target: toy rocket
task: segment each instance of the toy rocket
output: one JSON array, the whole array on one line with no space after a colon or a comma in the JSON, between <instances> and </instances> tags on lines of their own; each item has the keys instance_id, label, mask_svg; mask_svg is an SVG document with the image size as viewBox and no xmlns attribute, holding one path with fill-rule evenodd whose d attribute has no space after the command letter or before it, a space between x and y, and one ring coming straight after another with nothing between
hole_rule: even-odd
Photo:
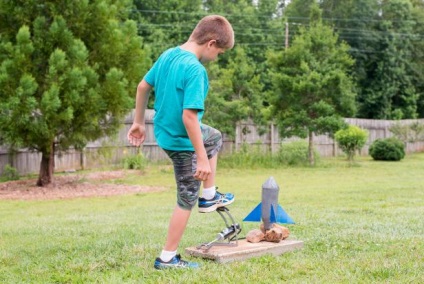
<instances>
[{"instance_id":1,"label":"toy rocket","mask_svg":"<svg viewBox=\"0 0 424 284\"><path fill-rule=\"evenodd\" d=\"M262 202L257 205L243 220L244 221L258 222L263 221L265 230L269 230L272 226L273 223L280 223L293 224L295 223L278 203L279 187L272 176L262 185Z\"/></svg>"}]
</instances>

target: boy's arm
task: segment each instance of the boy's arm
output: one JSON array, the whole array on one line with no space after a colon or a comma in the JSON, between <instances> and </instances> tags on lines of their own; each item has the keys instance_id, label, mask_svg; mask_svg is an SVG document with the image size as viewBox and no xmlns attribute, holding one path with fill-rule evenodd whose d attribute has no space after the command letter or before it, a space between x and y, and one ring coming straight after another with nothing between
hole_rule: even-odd
<instances>
[{"instance_id":1,"label":"boy's arm","mask_svg":"<svg viewBox=\"0 0 424 284\"><path fill-rule=\"evenodd\" d=\"M149 97L152 87L143 79L138 85L137 89L136 98L136 106L133 124L129 130L127 137L130 143L135 146L140 146L144 142L145 138L145 110L146 110Z\"/></svg>"},{"instance_id":2,"label":"boy's arm","mask_svg":"<svg viewBox=\"0 0 424 284\"><path fill-rule=\"evenodd\" d=\"M211 170L205 147L204 147L201 130L197 115L197 110L189 109L184 109L183 114L183 122L184 124L191 142L192 142L197 158L197 167L194 176L197 179L203 181L207 180L210 174L211 174Z\"/></svg>"}]
</instances>

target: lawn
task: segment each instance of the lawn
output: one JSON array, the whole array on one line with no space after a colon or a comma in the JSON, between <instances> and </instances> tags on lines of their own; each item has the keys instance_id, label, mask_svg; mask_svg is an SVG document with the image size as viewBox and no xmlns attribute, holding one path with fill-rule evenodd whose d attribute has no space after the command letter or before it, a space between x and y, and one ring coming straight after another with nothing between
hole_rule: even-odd
<instances>
[{"instance_id":1,"label":"lawn","mask_svg":"<svg viewBox=\"0 0 424 284\"><path fill-rule=\"evenodd\" d=\"M248 223L240 221L260 202L261 184L272 175L280 186L280 203L297 224L288 226L291 232L290 238L305 241L302 249L275 257L269 255L240 262L221 264L206 260L191 258L184 254L184 248L212 240L225 225L217 213L201 214L194 211L181 244L180 252L186 258L200 262L200 270L154 271L153 263L164 242L168 221L175 202L175 194L172 168L168 165L149 166L142 174L132 174L114 183L137 184L167 187L166 191L130 195L38 201L0 201L0 283L283 283L424 283L424 154L414 154L399 162L377 162L367 158L359 158L354 166L339 158L324 160L318 167L285 167L274 169L257 168L241 169L219 168L217 182L221 190L236 194L236 201L230 208L233 215L242 225L244 235L250 230L258 227L259 223Z\"/></svg>"}]
</instances>

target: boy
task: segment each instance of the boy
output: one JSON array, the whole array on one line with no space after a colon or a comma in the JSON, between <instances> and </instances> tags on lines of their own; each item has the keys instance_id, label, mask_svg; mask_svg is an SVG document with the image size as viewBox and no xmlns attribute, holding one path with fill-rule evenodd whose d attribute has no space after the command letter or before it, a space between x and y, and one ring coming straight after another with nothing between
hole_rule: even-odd
<instances>
[{"instance_id":1,"label":"boy","mask_svg":"<svg viewBox=\"0 0 424 284\"><path fill-rule=\"evenodd\" d=\"M177 189L177 205L174 210L169 225L167 239L161 254L155 261L154 267L158 269L173 268L198 268L198 263L184 261L177 253L177 248L186 227L192 209L198 200L199 212L205 213L214 211L219 207L231 204L234 200L234 196L230 193L222 194L216 191L215 182L215 177L217 162L217 154L223 144L220 131L200 123L204 112L204 104L209 86L207 73L205 68L202 64L216 59L218 55L223 53L234 46L234 34L231 24L224 17L216 15L209 15L200 20L187 42L180 46L169 49L163 53L144 77L137 87L136 106L134 121L128 133L128 139L134 146L139 146L143 143L145 136L145 128L144 115L151 89L155 87L155 100L154 133L158 144L167 154L173 162ZM198 198L201 181L203 185L202 197Z\"/></svg>"}]
</instances>

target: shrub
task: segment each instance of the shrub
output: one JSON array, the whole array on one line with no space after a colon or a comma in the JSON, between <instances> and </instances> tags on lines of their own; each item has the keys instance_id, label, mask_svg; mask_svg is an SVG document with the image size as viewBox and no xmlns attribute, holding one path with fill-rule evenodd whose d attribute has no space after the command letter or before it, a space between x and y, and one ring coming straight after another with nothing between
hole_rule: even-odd
<instances>
[{"instance_id":1,"label":"shrub","mask_svg":"<svg viewBox=\"0 0 424 284\"><path fill-rule=\"evenodd\" d=\"M373 159L375 160L398 161L405 157L405 148L404 144L401 140L391 137L393 138L378 139L374 141L370 147L369 152Z\"/></svg>"},{"instance_id":2,"label":"shrub","mask_svg":"<svg viewBox=\"0 0 424 284\"><path fill-rule=\"evenodd\" d=\"M236 152L229 155L224 155L219 157L219 163L220 167L235 168L255 168L259 167L270 168L274 168L278 166L278 162L272 156L269 152L262 149L261 144L251 145L245 144L241 144L241 148Z\"/></svg>"},{"instance_id":3,"label":"shrub","mask_svg":"<svg viewBox=\"0 0 424 284\"><path fill-rule=\"evenodd\" d=\"M342 151L346 154L349 161L353 161L356 151L360 150L365 144L367 140L368 136L368 132L356 126L350 125L346 128L340 130L335 133L335 138L338 144Z\"/></svg>"},{"instance_id":4,"label":"shrub","mask_svg":"<svg viewBox=\"0 0 424 284\"><path fill-rule=\"evenodd\" d=\"M395 135L393 136L401 140L405 143L410 142L414 142L419 141L424 139L424 124L422 123L416 122L409 124L402 124L399 122L394 124L388 129Z\"/></svg>"},{"instance_id":5,"label":"shrub","mask_svg":"<svg viewBox=\"0 0 424 284\"><path fill-rule=\"evenodd\" d=\"M143 170L145 167L147 163L146 159L145 158L141 152L135 155L125 157L123 161L123 165L125 169Z\"/></svg>"},{"instance_id":6,"label":"shrub","mask_svg":"<svg viewBox=\"0 0 424 284\"><path fill-rule=\"evenodd\" d=\"M8 164L4 167L3 175L6 179L7 180L18 180L20 177L18 172L16 168L13 167Z\"/></svg>"},{"instance_id":7,"label":"shrub","mask_svg":"<svg viewBox=\"0 0 424 284\"><path fill-rule=\"evenodd\" d=\"M298 165L306 166L309 165L308 152L308 143L304 141L296 141L288 143L282 143L282 144L278 153L278 159L280 164L291 165L295 166ZM314 155L316 163L319 160L320 156L318 152L314 148Z\"/></svg>"}]
</instances>

